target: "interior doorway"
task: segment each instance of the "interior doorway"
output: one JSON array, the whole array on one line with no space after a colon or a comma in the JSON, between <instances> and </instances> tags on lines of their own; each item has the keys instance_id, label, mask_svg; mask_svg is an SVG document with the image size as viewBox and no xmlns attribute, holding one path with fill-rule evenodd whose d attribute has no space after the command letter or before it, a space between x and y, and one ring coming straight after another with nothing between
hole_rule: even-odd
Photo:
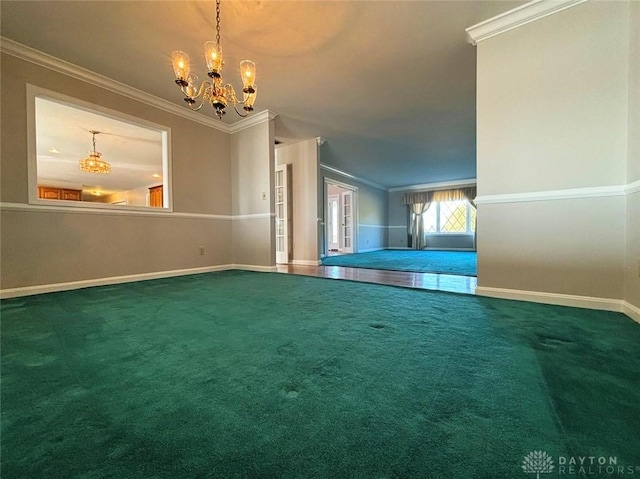
<instances>
[{"instance_id":1,"label":"interior doorway","mask_svg":"<svg viewBox=\"0 0 640 479\"><path fill-rule=\"evenodd\" d=\"M325 255L353 253L357 251L357 194L358 188L335 180L325 178L325 223L326 227L325 232Z\"/></svg>"}]
</instances>

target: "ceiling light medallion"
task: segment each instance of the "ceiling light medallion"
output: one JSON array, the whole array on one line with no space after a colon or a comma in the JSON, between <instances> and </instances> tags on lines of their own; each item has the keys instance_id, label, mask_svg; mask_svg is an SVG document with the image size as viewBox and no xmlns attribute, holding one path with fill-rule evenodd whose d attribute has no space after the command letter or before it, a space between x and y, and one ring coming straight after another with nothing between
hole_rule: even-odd
<instances>
[{"instance_id":1,"label":"ceiling light medallion","mask_svg":"<svg viewBox=\"0 0 640 479\"><path fill-rule=\"evenodd\" d=\"M109 174L111 171L111 165L100 158L102 154L96 150L96 144L95 135L101 133L98 131L90 130L93 136L93 149L89 153L89 157L86 158L79 161L80 170L89 173L94 173Z\"/></svg>"},{"instance_id":2,"label":"ceiling light medallion","mask_svg":"<svg viewBox=\"0 0 640 479\"><path fill-rule=\"evenodd\" d=\"M184 99L192 110L199 111L205 103L209 103L214 109L217 116L221 118L226 113L225 109L230 102L239 116L246 117L252 111L257 93L255 81L256 70L255 63L249 60L240 61L240 69L243 86L243 99L239 100L231 84L225 83L222 78L222 66L224 65L220 43L220 0L216 0L216 40L204 43L204 53L208 71L207 75L211 78L212 82L204 81L198 86L199 79L196 74L190 73L190 56L181 51L173 51L172 56L172 61L175 78L175 82L180 88L185 97ZM242 105L245 113L238 111L238 105ZM197 98L200 98L200 104L195 107Z\"/></svg>"}]
</instances>

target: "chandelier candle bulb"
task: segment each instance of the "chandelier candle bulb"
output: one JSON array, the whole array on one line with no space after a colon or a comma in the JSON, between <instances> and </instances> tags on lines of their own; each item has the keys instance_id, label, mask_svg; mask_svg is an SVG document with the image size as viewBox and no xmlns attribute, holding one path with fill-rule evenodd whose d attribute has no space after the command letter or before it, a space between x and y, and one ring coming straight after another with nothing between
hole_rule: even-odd
<instances>
[{"instance_id":1,"label":"chandelier candle bulb","mask_svg":"<svg viewBox=\"0 0 640 479\"><path fill-rule=\"evenodd\" d=\"M221 47L217 43L213 41L208 41L204 44L205 54L205 58L208 70L208 74L211 78L220 77L222 69L223 64Z\"/></svg>"},{"instance_id":2,"label":"chandelier candle bulb","mask_svg":"<svg viewBox=\"0 0 640 479\"><path fill-rule=\"evenodd\" d=\"M248 93L254 93L255 91L254 87L256 72L255 73L256 68L255 63L249 60L244 60L240 62L241 75L243 83L243 92Z\"/></svg>"},{"instance_id":3,"label":"chandelier candle bulb","mask_svg":"<svg viewBox=\"0 0 640 479\"><path fill-rule=\"evenodd\" d=\"M172 54L172 63L175 76L175 81L178 85L183 86L187 86L187 78L189 74L190 70L190 59L189 55L181 51L174 51Z\"/></svg>"}]
</instances>

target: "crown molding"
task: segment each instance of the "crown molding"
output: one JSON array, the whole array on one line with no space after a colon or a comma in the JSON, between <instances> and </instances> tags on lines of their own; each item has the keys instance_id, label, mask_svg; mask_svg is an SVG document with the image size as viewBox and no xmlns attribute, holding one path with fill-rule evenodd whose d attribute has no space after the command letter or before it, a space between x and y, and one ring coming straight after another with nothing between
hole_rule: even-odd
<instances>
[{"instance_id":1,"label":"crown molding","mask_svg":"<svg viewBox=\"0 0 640 479\"><path fill-rule=\"evenodd\" d=\"M112 92L170 113L204 125L213 129L229 134L251 127L261 122L273 119L278 115L268 109L229 125L220 121L177 105L171 102L71 63L34 49L5 37L0 36L0 51L20 59L46 68Z\"/></svg>"},{"instance_id":2,"label":"crown molding","mask_svg":"<svg viewBox=\"0 0 640 479\"><path fill-rule=\"evenodd\" d=\"M339 169L333 167L322 163L320 163L320 168L334 173L347 178L352 179L359 182L373 187L380 190L387 192L390 190L384 186L374 182L356 176Z\"/></svg>"},{"instance_id":3,"label":"crown molding","mask_svg":"<svg viewBox=\"0 0 640 479\"><path fill-rule=\"evenodd\" d=\"M468 43L475 46L480 42L521 26L583 3L589 0L535 0L528 3L465 29Z\"/></svg>"},{"instance_id":4,"label":"crown molding","mask_svg":"<svg viewBox=\"0 0 640 479\"><path fill-rule=\"evenodd\" d=\"M270 121L275 119L279 115L271 110L264 110L249 117L245 118L232 124L228 126L228 133L232 134L252 127L266 121Z\"/></svg>"},{"instance_id":5,"label":"crown molding","mask_svg":"<svg viewBox=\"0 0 640 479\"><path fill-rule=\"evenodd\" d=\"M414 191L418 190L427 191L433 191L448 188L458 188L471 186L475 186L477 183L477 179L473 178L469 179L457 180L431 183L403 186L404 187L394 187L389 189L389 192L408 191Z\"/></svg>"}]
</instances>

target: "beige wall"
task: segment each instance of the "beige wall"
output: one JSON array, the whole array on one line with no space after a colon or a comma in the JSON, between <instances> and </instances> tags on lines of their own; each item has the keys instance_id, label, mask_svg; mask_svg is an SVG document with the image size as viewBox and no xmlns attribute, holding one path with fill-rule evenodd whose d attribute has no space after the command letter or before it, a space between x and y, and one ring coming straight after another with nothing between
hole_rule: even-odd
<instances>
[{"instance_id":1,"label":"beige wall","mask_svg":"<svg viewBox=\"0 0 640 479\"><path fill-rule=\"evenodd\" d=\"M628 108L628 183L640 180L640 2L635 1L630 4L629 26L630 30L629 45Z\"/></svg>"},{"instance_id":2,"label":"beige wall","mask_svg":"<svg viewBox=\"0 0 640 479\"><path fill-rule=\"evenodd\" d=\"M625 184L627 165L627 74L629 31L628 4L623 2L593 2L585 3L520 27L479 43L477 50L478 195L514 193Z\"/></svg>"},{"instance_id":3,"label":"beige wall","mask_svg":"<svg viewBox=\"0 0 640 479\"><path fill-rule=\"evenodd\" d=\"M231 135L232 187L233 209L234 218L233 225L233 256L235 264L270 267L275 265L275 229L274 221L275 205L273 195L274 167L274 142L273 121L267 121L240 131Z\"/></svg>"},{"instance_id":4,"label":"beige wall","mask_svg":"<svg viewBox=\"0 0 640 479\"><path fill-rule=\"evenodd\" d=\"M1 288L6 289L65 282L229 264L233 262L231 246L231 221L204 216L196 218L179 217L179 213L192 213L228 215L232 213L230 142L228 134L11 56L2 53L1 104L1 200L4 204L1 216ZM97 214L75 210L71 213L61 208L45 211L29 208L28 204L26 82L31 84L139 118L169 127L172 135L173 208L177 214ZM200 246L205 246L205 256L198 255Z\"/></svg>"},{"instance_id":5,"label":"beige wall","mask_svg":"<svg viewBox=\"0 0 640 479\"><path fill-rule=\"evenodd\" d=\"M636 193L628 196L627 201L627 210L626 223L627 221L626 254L625 283L625 300L640 310L640 220L640 191Z\"/></svg>"},{"instance_id":6,"label":"beige wall","mask_svg":"<svg viewBox=\"0 0 640 479\"><path fill-rule=\"evenodd\" d=\"M206 267L232 263L229 248L231 233L231 222L227 220L164 217L160 219L150 216L108 215L29 211L12 211L2 210L2 289L62 283L130 275ZM199 246L206 247L206 254L202 257L198 253Z\"/></svg>"},{"instance_id":7,"label":"beige wall","mask_svg":"<svg viewBox=\"0 0 640 479\"><path fill-rule=\"evenodd\" d=\"M318 146L315 138L292 144L280 145L276 150L276 163L280 165L287 164L291 165L292 208L293 212L292 222L293 232L292 236L293 244L293 262L317 262L319 258L318 233L318 200L317 189L319 173Z\"/></svg>"},{"instance_id":8,"label":"beige wall","mask_svg":"<svg viewBox=\"0 0 640 479\"><path fill-rule=\"evenodd\" d=\"M529 291L548 292L602 298L621 299L623 290L624 246L625 215L610 213L624 211L625 198L619 197L481 205L482 218L478 223L478 278L480 286Z\"/></svg>"},{"instance_id":9,"label":"beige wall","mask_svg":"<svg viewBox=\"0 0 640 479\"><path fill-rule=\"evenodd\" d=\"M587 2L520 27L479 43L477 64L478 194L481 199L478 210L478 283L481 288L500 288L616 299L625 297L624 277L628 223L624 196L577 197L542 201L537 193L544 191L616 186L627 184L628 156L628 134L638 135L629 130L629 2ZM491 200L491 195L505 195L499 200Z\"/></svg>"},{"instance_id":10,"label":"beige wall","mask_svg":"<svg viewBox=\"0 0 640 479\"><path fill-rule=\"evenodd\" d=\"M629 25L631 29L629 56L629 104L628 143L628 184L640 181L640 2L635 1L631 4ZM625 287L625 300L639 308L640 308L640 220L640 191L627 196L627 221Z\"/></svg>"}]
</instances>

